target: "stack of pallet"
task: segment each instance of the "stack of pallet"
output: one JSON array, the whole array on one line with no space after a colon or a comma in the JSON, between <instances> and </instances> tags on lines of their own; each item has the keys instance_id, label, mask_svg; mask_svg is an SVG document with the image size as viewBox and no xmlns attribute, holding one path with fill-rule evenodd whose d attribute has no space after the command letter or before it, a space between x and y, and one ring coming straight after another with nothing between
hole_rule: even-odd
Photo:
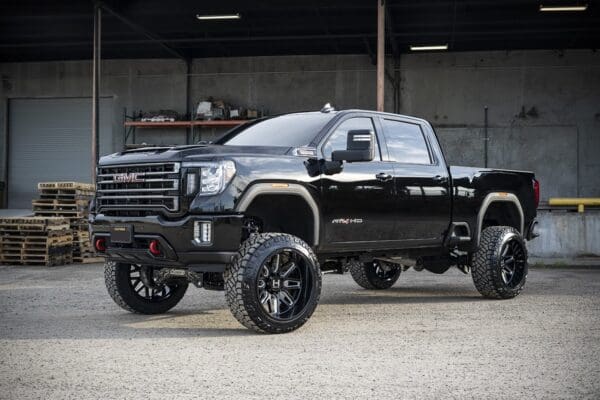
<instances>
[{"instance_id":1,"label":"stack of pallet","mask_svg":"<svg viewBox=\"0 0 600 400\"><path fill-rule=\"evenodd\" d=\"M0 218L0 263L7 264L40 265L48 266L68 264L72 262L73 235L67 219L56 217L23 217L21 218Z\"/></svg>"},{"instance_id":2,"label":"stack of pallet","mask_svg":"<svg viewBox=\"0 0 600 400\"><path fill-rule=\"evenodd\" d=\"M58 216L66 218L69 222L74 237L73 246L73 261L78 263L101 262L101 258L96 257L90 242L90 238L88 230L88 216L89 204L94 194L94 188L91 184L75 182L44 182L38 184L39 198L32 201L33 211L36 216Z\"/></svg>"}]
</instances>

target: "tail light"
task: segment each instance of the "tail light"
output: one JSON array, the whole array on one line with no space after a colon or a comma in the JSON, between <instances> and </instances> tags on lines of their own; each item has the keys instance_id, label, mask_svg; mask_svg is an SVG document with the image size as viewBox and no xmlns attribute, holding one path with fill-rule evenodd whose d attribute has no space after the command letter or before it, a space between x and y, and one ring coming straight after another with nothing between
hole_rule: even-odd
<instances>
[{"instance_id":1,"label":"tail light","mask_svg":"<svg viewBox=\"0 0 600 400\"><path fill-rule=\"evenodd\" d=\"M535 207L537 208L539 204L540 198L540 185L538 180L534 179L533 180L533 186L535 203Z\"/></svg>"}]
</instances>

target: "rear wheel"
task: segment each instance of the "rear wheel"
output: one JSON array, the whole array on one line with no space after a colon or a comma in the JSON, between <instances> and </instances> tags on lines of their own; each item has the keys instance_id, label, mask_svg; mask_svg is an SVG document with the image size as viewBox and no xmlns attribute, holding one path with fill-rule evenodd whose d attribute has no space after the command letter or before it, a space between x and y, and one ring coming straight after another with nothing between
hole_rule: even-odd
<instances>
[{"instance_id":1,"label":"rear wheel","mask_svg":"<svg viewBox=\"0 0 600 400\"><path fill-rule=\"evenodd\" d=\"M242 245L234 262L225 273L225 286L227 302L234 317L243 325L258 332L281 333L292 331L303 325L310 317L318 304L321 288L321 275L318 262L311 248L299 238L284 233L264 233L250 236Z\"/></svg>"},{"instance_id":2,"label":"rear wheel","mask_svg":"<svg viewBox=\"0 0 600 400\"><path fill-rule=\"evenodd\" d=\"M144 314L156 314L165 313L176 305L183 297L188 287L188 282L181 280L161 283L155 275L156 270L150 266L110 262L106 262L104 274L106 286L111 297L115 303L127 311Z\"/></svg>"},{"instance_id":3,"label":"rear wheel","mask_svg":"<svg viewBox=\"0 0 600 400\"><path fill-rule=\"evenodd\" d=\"M401 268L387 264L384 264L378 261L363 263L356 261L354 261L349 264L349 270L355 282L360 286L366 289L375 290L387 289L393 286L399 278L401 272Z\"/></svg>"},{"instance_id":4,"label":"rear wheel","mask_svg":"<svg viewBox=\"0 0 600 400\"><path fill-rule=\"evenodd\" d=\"M525 284L528 271L527 258L527 251L525 243L519 232L514 228L506 226L493 226L482 230L479 250L472 255L472 277L477 290L485 297L499 299L506 299L515 297L521 292Z\"/></svg>"}]
</instances>

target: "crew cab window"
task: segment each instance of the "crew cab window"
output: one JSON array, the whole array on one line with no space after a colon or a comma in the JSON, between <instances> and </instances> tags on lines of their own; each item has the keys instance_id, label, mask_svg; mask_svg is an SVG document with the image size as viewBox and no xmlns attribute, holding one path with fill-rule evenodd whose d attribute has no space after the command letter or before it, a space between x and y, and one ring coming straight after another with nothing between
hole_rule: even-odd
<instances>
[{"instance_id":1,"label":"crew cab window","mask_svg":"<svg viewBox=\"0 0 600 400\"><path fill-rule=\"evenodd\" d=\"M389 156L391 161L395 161L400 163L423 164L431 164L432 162L430 154L422 131L419 125L395 120L384 119L383 122L384 133L386 140Z\"/></svg>"},{"instance_id":2,"label":"crew cab window","mask_svg":"<svg viewBox=\"0 0 600 400\"><path fill-rule=\"evenodd\" d=\"M353 130L369 130L372 132L376 132L371 118L365 117L355 117L342 122L328 138L322 149L325 160L331 160L332 151L343 150L347 150L347 132ZM381 157L378 144L377 136L375 134L374 153L375 155L374 160L381 160Z\"/></svg>"}]
</instances>

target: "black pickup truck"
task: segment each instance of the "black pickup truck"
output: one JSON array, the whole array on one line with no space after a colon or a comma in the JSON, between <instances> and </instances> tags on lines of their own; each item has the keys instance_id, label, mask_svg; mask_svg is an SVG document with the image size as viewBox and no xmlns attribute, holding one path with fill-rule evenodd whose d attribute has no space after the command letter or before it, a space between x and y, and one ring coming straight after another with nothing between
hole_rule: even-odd
<instances>
[{"instance_id":1,"label":"black pickup truck","mask_svg":"<svg viewBox=\"0 0 600 400\"><path fill-rule=\"evenodd\" d=\"M260 332L279 333L293 330L305 323L315 310L321 293L321 272L350 272L357 284L370 290L390 288L407 268L443 273L453 266L472 276L476 288L484 297L500 299L513 298L523 289L528 271L526 241L538 236L535 219L540 187L532 172L448 166L432 126L426 120L400 115L360 110L336 111L328 107L318 112L293 113L251 121L233 129L214 144L148 148L126 151L101 158L97 171L97 192L90 218L94 248L106 257L105 278L109 293L117 304L128 311L148 314L163 313L177 305L190 284L212 290L224 290L231 312L245 326Z\"/></svg>"}]
</instances>

